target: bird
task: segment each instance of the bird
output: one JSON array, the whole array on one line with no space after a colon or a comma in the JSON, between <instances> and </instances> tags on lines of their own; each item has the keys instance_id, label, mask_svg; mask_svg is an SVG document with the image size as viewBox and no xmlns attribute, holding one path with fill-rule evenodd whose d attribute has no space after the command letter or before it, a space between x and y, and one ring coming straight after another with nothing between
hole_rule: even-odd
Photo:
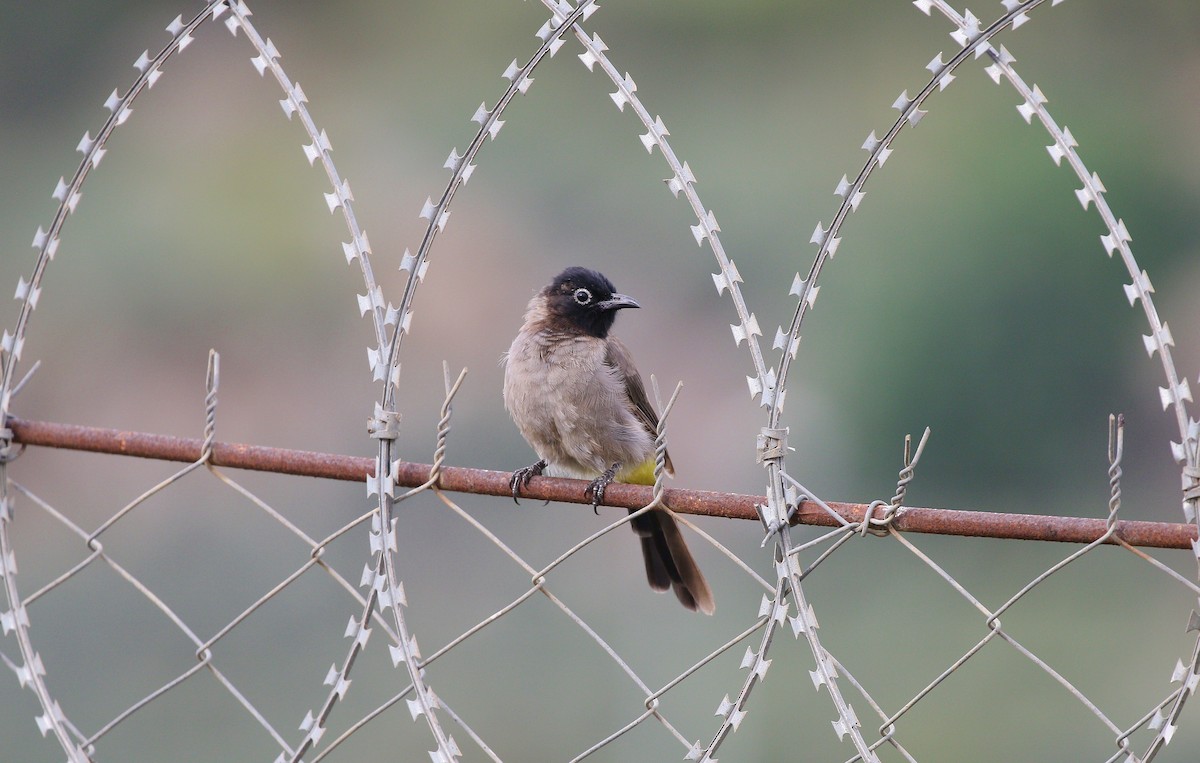
<instances>
[{"instance_id":1,"label":"bird","mask_svg":"<svg viewBox=\"0 0 1200 763\"><path fill-rule=\"evenodd\" d=\"M515 501L533 477L543 474L592 480L583 493L596 509L607 487L612 481L654 484L655 440L659 421L627 346L611 332L618 311L641 307L634 298L617 292L612 282L596 270L575 266L564 269L529 300L520 330L502 361L505 369L503 395L506 410L540 460L513 472L508 483ZM640 539L648 582L655 591L673 590L679 601L689 610L712 614L716 608L711 589L692 556L671 512L658 507L634 517L630 523ZM675 473L669 454L665 454L665 473Z\"/></svg>"}]
</instances>

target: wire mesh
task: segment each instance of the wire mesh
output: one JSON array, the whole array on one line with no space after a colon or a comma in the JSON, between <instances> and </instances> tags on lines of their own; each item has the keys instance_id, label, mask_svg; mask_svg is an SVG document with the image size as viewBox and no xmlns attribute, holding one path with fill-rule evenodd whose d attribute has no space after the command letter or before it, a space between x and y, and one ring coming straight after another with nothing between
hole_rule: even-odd
<instances>
[{"instance_id":1,"label":"wire mesh","mask_svg":"<svg viewBox=\"0 0 1200 763\"><path fill-rule=\"evenodd\" d=\"M358 741L375 728L403 760L422 750L434 761L511 759L511 728L563 739L545 742L551 758L657 759L668 749L684 760L713 761L748 718L764 715L754 733L774 734L780 710L827 717L834 759L870 761L942 759L935 727L921 713L944 714L953 683L999 652L1033 674L1010 701L1030 702L1048 687L1089 720L1088 735L1105 741L1109 761L1156 760L1176 734L1200 678L1200 642L1192 637L1170 675L1118 702L1093 695L1089 673L1111 669L1103 660L1083 670L1054 643L1030 637L1018 613L1054 581L1101 553L1120 554L1159 585L1196 598L1200 585L1129 541L1120 530L1124 420L1109 421L1107 510L1100 535L1043 563L995 605L946 560L946 546L928 547L904 530L905 500L931 439L906 442L894 493L849 517L799 481L782 416L789 382L799 363L800 329L869 181L927 114L966 62L987 58L986 75L1017 93L1019 116L1047 131L1051 160L1068 166L1081 184L1075 197L1102 220L1101 247L1127 270L1126 298L1146 319L1145 350L1162 364L1161 402L1177 429L1170 447L1181 477L1183 520L1194 528L1200 491L1200 422L1188 415L1189 381L1176 370L1171 332L1154 305L1150 280L1133 256L1129 231L1105 198L1105 187L1079 156L1076 138L1050 115L1043 92L1016 73L1014 56L992 39L1025 25L1044 0L1003 0L1004 12L987 23L940 0L917 0L916 9L949 22L956 49L933 57L921 88L892 102L898 116L882 135L869 132L863 167L838 181L834 193L841 200L828 226L818 221L810 239L818 250L806 275L796 274L787 295L795 299L791 320L777 328L769 352L712 209L699 196L693 171L672 146L664 120L647 107L634 79L613 63L607 44L589 26L598 4L542 1L549 18L536 32L537 44L507 67L494 106L480 105L471 120L477 127L463 154L453 147L444 165L451 175L440 195L425 199L421 243L397 262L406 279L395 303L374 275L371 245L356 216L350 184L334 164L331 139L313 118L304 89L284 71L278 46L260 32L247 3L217 0L167 25L170 41L157 53L137 56L133 84L106 99L107 118L94 137L88 130L76 148L83 158L72 177L60 179L51 195L59 203L50 225L35 232L36 264L15 288L20 314L0 339L3 361L0 408L8 418L33 369L23 374L19 363L46 274L89 177L107 155L111 137L203 25L219 24L249 45L254 70L280 87L282 111L304 132L303 155L324 176L323 202L346 230L340 253L363 280L356 308L369 322L368 368L378 395L366 427L373 458L364 480L370 507L319 533L215 463L220 356L209 354L200 455L92 523L91 513L63 505L23 479L19 426L0 432L0 573L5 587L2 662L34 704L33 721L52 753L72 761L103 760L115 736L198 684L217 692L255 732L253 755L282 761L355 759ZM762 547L752 556L679 514L681 525L712 548L745 600L720 602L730 616L677 646L646 660L591 602L581 602L571 567L635 517L663 505L662 458L678 390L661 408L656 478L650 501L632 513L562 545L539 546L445 488L441 480L453 442L453 403L467 376L445 369L432 461L419 485L401 478L402 350L439 235L446 230L453 203L540 68L573 39L584 67L609 81L611 102L638 120L640 145L666 163L668 191L688 205L692 240L715 258L715 289L734 309L733 339L749 356L748 390L764 417L752 450L767 477L765 495L754 506ZM245 601L232 616L204 626L165 590L173 587L125 560L136 555L120 539L188 484L201 481L263 520L261 543L285 546L287 562L270 584L230 598ZM856 651L836 628L823 630L816 617L844 564L863 564L853 549L872 544L942 598L964 603L972 624L967 646L943 644L901 690L880 678L881 666ZM99 577L103 596L130 592L188 656L164 661L145 692L89 704L43 654L61 651L38 612ZM274 643L306 625L256 627L277 603L316 585L323 593L321 628L336 619L339 639L321 644L327 671L307 670L294 703L265 700L253 663L268 663ZM440 601L410 606L405 582L420 573L420 545L439 542L416 517L433 506L520 582L473 580ZM17 558L35 554L42 533L69 537L76 556L32 591L19 585ZM546 706L570 705L597 675L621 685L623 699L602 716L568 725ZM565 672L560 694L526 687L529 670L504 668L514 640L537 645L531 660ZM759 698L766 677L778 674L788 688L810 681L819 699L786 704ZM806 540L795 521L803 512L821 515L832 528ZM472 687L499 686L504 699L481 703ZM471 565L457 564L440 574L471 579ZM233 641L255 645L249 665ZM601 665L594 672L570 673L576 662ZM297 703L305 710L290 717L280 708ZM517 636L488 641L505 628ZM1194 611L1187 631L1200 630Z\"/></svg>"}]
</instances>

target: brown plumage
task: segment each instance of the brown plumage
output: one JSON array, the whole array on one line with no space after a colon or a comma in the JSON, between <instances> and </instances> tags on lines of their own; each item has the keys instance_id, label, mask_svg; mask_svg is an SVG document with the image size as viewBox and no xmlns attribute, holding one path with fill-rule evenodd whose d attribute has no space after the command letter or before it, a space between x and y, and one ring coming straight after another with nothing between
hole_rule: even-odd
<instances>
[{"instance_id":1,"label":"brown plumage","mask_svg":"<svg viewBox=\"0 0 1200 763\"><path fill-rule=\"evenodd\" d=\"M539 462L514 472L510 485L515 499L531 477L544 473L592 480L584 494L596 505L601 502L606 485L614 480L652 484L652 468L658 420L626 345L609 333L618 310L640 306L631 298L616 292L611 282L597 271L569 267L529 301L523 325L505 357L504 402L519 430L539 456ZM673 589L680 602L689 609L711 614L715 606L710 588L691 555L672 514L656 508L631 520L631 526L640 538L648 581L654 590ZM667 474L674 474L669 454L665 464Z\"/></svg>"}]
</instances>

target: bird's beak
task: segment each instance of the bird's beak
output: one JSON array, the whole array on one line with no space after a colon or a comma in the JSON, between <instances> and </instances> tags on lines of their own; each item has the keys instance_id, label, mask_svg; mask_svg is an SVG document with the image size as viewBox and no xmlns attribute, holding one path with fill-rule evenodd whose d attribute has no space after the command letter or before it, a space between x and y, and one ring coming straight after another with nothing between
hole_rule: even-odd
<instances>
[{"instance_id":1,"label":"bird's beak","mask_svg":"<svg viewBox=\"0 0 1200 763\"><path fill-rule=\"evenodd\" d=\"M641 308L640 304L631 297L620 293L612 295L610 299L602 301L596 304L597 308L604 311L628 308Z\"/></svg>"}]
</instances>

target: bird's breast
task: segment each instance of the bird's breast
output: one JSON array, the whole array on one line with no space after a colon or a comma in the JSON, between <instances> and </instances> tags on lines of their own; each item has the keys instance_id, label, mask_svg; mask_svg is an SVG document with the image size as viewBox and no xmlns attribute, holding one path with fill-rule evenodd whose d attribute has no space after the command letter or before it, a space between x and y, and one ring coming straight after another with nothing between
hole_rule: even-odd
<instances>
[{"instance_id":1,"label":"bird's breast","mask_svg":"<svg viewBox=\"0 0 1200 763\"><path fill-rule=\"evenodd\" d=\"M604 340L588 336L565 336L523 331L512 344L506 359L504 394L505 405L522 434L542 459L547 460L551 472L563 476L594 477L614 463L630 464L642 461L653 449L653 440L632 414L623 382L605 362L606 347Z\"/></svg>"}]
</instances>

